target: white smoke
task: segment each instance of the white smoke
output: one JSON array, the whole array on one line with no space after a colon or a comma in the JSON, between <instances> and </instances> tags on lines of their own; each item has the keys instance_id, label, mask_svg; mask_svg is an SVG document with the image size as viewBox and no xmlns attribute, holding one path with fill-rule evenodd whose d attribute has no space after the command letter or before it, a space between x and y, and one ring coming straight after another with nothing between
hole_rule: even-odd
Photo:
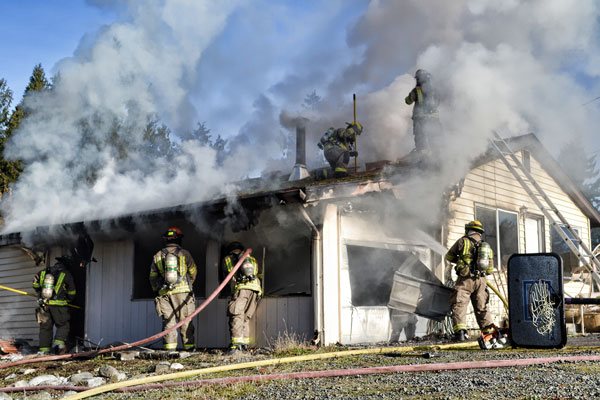
<instances>
[{"instance_id":1,"label":"white smoke","mask_svg":"<svg viewBox=\"0 0 600 400\"><path fill-rule=\"evenodd\" d=\"M413 190L425 198L445 182L451 184L466 171L469 161L486 149L488 136L495 129L506 135L534 132L553 153L575 135L593 147L600 147L594 131L599 122L595 104L582 108L582 104L599 94L600 56L597 40L599 6L594 0L543 0L382 1L332 1L299 5L295 2L157 0L144 2L93 1L99 5L119 9L122 20L84 38L73 56L56 65L59 77L52 92L27 98L27 105L36 111L15 136L6 154L23 160L27 168L3 207L7 232L38 225L112 216L128 212L204 200L221 193L231 195L235 188L224 184L267 168L292 168L294 156L289 152L291 132L280 125L281 112L308 117L307 157L312 168L324 164L315 144L325 129L352 120L352 93L358 94L358 118L366 127L359 144L360 160L397 159L413 148L411 109L403 100L415 83L412 76L418 67L431 71L441 96L440 115L448 141L441 175ZM154 113L177 133L191 128L198 121L205 121L212 130L228 138L232 156L219 166L214 150L189 141L174 159L146 160L140 128ZM114 122L119 121L118 142L127 154L127 163L114 154ZM322 100L311 107L302 107L303 98L314 89Z\"/></svg>"}]
</instances>

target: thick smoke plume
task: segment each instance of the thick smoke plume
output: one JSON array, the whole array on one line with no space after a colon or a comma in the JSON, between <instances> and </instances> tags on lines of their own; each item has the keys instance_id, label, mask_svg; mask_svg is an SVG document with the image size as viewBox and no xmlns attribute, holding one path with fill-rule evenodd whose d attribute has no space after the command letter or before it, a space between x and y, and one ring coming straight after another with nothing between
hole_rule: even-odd
<instances>
[{"instance_id":1,"label":"thick smoke plume","mask_svg":"<svg viewBox=\"0 0 600 400\"><path fill-rule=\"evenodd\" d=\"M324 130L352 120L352 92L358 95L358 118L366 128L359 143L360 160L398 159L413 148L411 109L403 100L415 83L412 75L418 67L431 71L441 97L440 115L447 139L441 172L431 181L423 179L413 184L418 198L439 198L440 186L453 183L467 170L470 161L484 150L493 128L506 136L534 132L553 153L574 136L598 148L594 130L598 123L597 105L581 106L599 93L600 53L597 42L599 5L593 1L536 0L388 1L331 1L319 3L270 2L156 0L141 2L93 1L98 6L118 8L121 20L84 37L74 54L54 67L58 77L52 91L27 98L26 105L33 111L8 148L7 155L24 160L25 172L2 207L7 222L5 233L34 226L118 215L122 213L204 200L236 189L226 183L272 168L288 170L294 165L289 126L281 126L291 116L308 117L307 157L310 168L324 164L316 143ZM147 157L143 132L149 117L156 116L170 127L182 150L173 155ZM229 156L220 163L214 150L198 142L179 140L199 121L206 121L210 129L228 139ZM416 217L429 217L414 207Z\"/></svg>"}]
</instances>

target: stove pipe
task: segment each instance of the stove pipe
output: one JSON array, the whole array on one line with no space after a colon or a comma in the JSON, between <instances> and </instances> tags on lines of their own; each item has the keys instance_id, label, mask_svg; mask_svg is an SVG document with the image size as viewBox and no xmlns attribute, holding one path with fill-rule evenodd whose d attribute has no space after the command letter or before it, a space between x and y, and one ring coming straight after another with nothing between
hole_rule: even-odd
<instances>
[{"instance_id":1,"label":"stove pipe","mask_svg":"<svg viewBox=\"0 0 600 400\"><path fill-rule=\"evenodd\" d=\"M306 123L307 119L301 117L296 119L296 162L288 181L294 181L304 179L310 176L310 175L306 167Z\"/></svg>"}]
</instances>

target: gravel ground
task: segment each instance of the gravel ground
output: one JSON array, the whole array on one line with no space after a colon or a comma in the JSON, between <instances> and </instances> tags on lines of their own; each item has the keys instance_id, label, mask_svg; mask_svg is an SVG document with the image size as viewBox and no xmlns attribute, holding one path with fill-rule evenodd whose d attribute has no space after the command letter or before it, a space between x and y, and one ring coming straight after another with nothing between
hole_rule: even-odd
<instances>
[{"instance_id":1,"label":"gravel ground","mask_svg":"<svg viewBox=\"0 0 600 400\"><path fill-rule=\"evenodd\" d=\"M99 399L237 399L465 399L587 399L600 398L600 362L562 362L551 365L455 371L407 373L330 378L287 380L227 385L213 385L200 388L169 389L132 393L111 393L93 397ZM363 355L274 366L202 376L206 378L306 371L394 365L440 363L463 361L498 360L575 355L600 355L600 335L592 335L584 338L570 338L568 346L560 350L507 349L492 351L470 350L436 351L433 358L422 358L419 353L400 356L395 354ZM36 371L28 371L27 379L44 374L52 374L67 377L77 372L87 371L93 372L103 365L110 365L127 374L128 378L154 375L154 370L159 361L149 360L118 361L110 358L99 358L94 360L60 363L48 363L4 370L0 370L0 385L7 386L20 379L27 369ZM195 353L189 358L169 361L181 363L185 370L225 364L272 358L272 354L256 354L250 357L224 358L220 352ZM40 398L32 393L25 394L11 394L12 399L25 399ZM51 398L60 398L63 393L53 392ZM318 352L330 351L333 349L322 349ZM302 350L307 354L314 351Z\"/></svg>"}]
</instances>

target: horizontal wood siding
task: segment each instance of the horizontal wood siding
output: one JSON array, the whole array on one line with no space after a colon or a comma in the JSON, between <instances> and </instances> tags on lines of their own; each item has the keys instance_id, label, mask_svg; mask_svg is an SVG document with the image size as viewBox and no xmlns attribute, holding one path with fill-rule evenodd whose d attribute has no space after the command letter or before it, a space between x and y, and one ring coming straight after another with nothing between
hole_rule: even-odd
<instances>
[{"instance_id":1,"label":"horizontal wood siding","mask_svg":"<svg viewBox=\"0 0 600 400\"><path fill-rule=\"evenodd\" d=\"M448 249L454 242L464 234L464 225L475 218L475 206L485 206L518 213L519 252L525 252L525 235L524 220L525 216L521 211L525 206L529 215L543 216L542 212L506 167L502 161L498 159L487 163L470 171L465 178L461 195L454 201L450 205L451 216L448 222L448 233L445 245ZM583 241L590 247L590 239L589 220L557 183L542 167L535 159L531 157L531 173L559 210L573 227L577 228ZM501 303L493 293L491 296L490 309L494 310L497 324L506 314ZM546 251L551 251L551 227L549 221L544 217L544 239ZM501 277L496 274L496 280L491 280L492 284L497 282L501 292L506 293L504 281L500 282ZM476 323L470 306L468 324L475 329Z\"/></svg>"},{"instance_id":2,"label":"horizontal wood siding","mask_svg":"<svg viewBox=\"0 0 600 400\"><path fill-rule=\"evenodd\" d=\"M133 241L117 241L113 242L96 242L95 255L98 262L91 265L88 271L88 294L86 306L86 335L89 340L104 345L115 342L128 342L144 338L160 331L161 322L156 314L152 300L146 300L132 301L133 277Z\"/></svg>"},{"instance_id":3,"label":"horizontal wood siding","mask_svg":"<svg viewBox=\"0 0 600 400\"><path fill-rule=\"evenodd\" d=\"M35 317L35 310L37 306L35 298L0 289L0 338L9 338L28 339L32 345L37 345L39 329ZM0 247L0 285L9 287L30 293L34 293L31 285L34 275L40 270L26 253L18 247Z\"/></svg>"}]
</instances>

